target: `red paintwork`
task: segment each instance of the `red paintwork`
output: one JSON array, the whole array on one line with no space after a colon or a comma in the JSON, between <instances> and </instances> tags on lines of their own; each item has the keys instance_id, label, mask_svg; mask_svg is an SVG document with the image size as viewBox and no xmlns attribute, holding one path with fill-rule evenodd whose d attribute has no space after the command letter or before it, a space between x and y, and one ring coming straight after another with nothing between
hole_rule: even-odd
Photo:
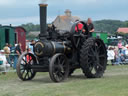
<instances>
[{"instance_id":1,"label":"red paintwork","mask_svg":"<svg viewBox=\"0 0 128 96\"><path fill-rule=\"evenodd\" d=\"M18 43L19 41L22 45L22 50L25 51L26 47L26 30L24 28L20 27L16 27L15 30L16 34L17 32L18 38Z\"/></svg>"}]
</instances>

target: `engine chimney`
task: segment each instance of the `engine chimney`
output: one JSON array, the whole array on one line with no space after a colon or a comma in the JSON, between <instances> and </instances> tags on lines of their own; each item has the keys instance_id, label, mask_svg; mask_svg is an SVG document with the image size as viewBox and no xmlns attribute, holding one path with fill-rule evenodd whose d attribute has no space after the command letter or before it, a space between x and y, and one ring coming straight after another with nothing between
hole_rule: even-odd
<instances>
[{"instance_id":1,"label":"engine chimney","mask_svg":"<svg viewBox=\"0 0 128 96\"><path fill-rule=\"evenodd\" d=\"M46 38L47 34L47 6L49 5L45 4L39 4L40 8L40 35L39 36L40 40L44 40Z\"/></svg>"}]
</instances>

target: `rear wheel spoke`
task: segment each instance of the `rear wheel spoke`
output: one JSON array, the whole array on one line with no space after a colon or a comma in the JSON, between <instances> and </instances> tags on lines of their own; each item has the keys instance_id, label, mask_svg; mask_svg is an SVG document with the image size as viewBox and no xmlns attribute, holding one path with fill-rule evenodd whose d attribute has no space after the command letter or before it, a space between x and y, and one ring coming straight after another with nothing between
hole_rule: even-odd
<instances>
[{"instance_id":1,"label":"rear wheel spoke","mask_svg":"<svg viewBox=\"0 0 128 96\"><path fill-rule=\"evenodd\" d=\"M100 63L96 64L101 68L103 68L103 67Z\"/></svg>"},{"instance_id":2,"label":"rear wheel spoke","mask_svg":"<svg viewBox=\"0 0 128 96\"><path fill-rule=\"evenodd\" d=\"M95 55L88 53L89 58L90 57L93 57Z\"/></svg>"},{"instance_id":3,"label":"rear wheel spoke","mask_svg":"<svg viewBox=\"0 0 128 96\"><path fill-rule=\"evenodd\" d=\"M24 69L21 73L22 77L25 71Z\"/></svg>"},{"instance_id":4,"label":"rear wheel spoke","mask_svg":"<svg viewBox=\"0 0 128 96\"><path fill-rule=\"evenodd\" d=\"M102 46L101 43L98 47L99 50Z\"/></svg>"},{"instance_id":5,"label":"rear wheel spoke","mask_svg":"<svg viewBox=\"0 0 128 96\"><path fill-rule=\"evenodd\" d=\"M96 43L95 46L95 51L97 54L98 49Z\"/></svg>"},{"instance_id":6,"label":"rear wheel spoke","mask_svg":"<svg viewBox=\"0 0 128 96\"><path fill-rule=\"evenodd\" d=\"M99 55L99 58L104 57L105 59L105 54L101 54L103 55Z\"/></svg>"},{"instance_id":7,"label":"rear wheel spoke","mask_svg":"<svg viewBox=\"0 0 128 96\"><path fill-rule=\"evenodd\" d=\"M92 60L88 62L88 64L92 64L93 62L93 60Z\"/></svg>"},{"instance_id":8,"label":"rear wheel spoke","mask_svg":"<svg viewBox=\"0 0 128 96\"><path fill-rule=\"evenodd\" d=\"M94 56L95 54L95 52L93 48L91 48L91 52L92 52Z\"/></svg>"}]
</instances>

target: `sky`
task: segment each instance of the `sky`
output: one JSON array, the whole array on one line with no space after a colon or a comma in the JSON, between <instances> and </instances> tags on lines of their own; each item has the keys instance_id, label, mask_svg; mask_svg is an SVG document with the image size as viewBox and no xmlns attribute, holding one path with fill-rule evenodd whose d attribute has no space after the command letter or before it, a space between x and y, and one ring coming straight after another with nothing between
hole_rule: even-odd
<instances>
[{"instance_id":1,"label":"sky","mask_svg":"<svg viewBox=\"0 0 128 96\"><path fill-rule=\"evenodd\" d=\"M107 19L121 20L123 21L128 20L128 0L0 0L0 24L4 25L8 25L10 24L15 25L19 25L29 23L39 24L39 8L38 4L41 3L47 3L48 5L48 9L47 16L48 14L47 21L48 23L52 22L56 17L58 15L63 15L65 10L68 9L69 9L72 11L72 15L77 16L78 16L83 20L85 20L90 17L94 21L98 20Z\"/></svg>"}]
</instances>

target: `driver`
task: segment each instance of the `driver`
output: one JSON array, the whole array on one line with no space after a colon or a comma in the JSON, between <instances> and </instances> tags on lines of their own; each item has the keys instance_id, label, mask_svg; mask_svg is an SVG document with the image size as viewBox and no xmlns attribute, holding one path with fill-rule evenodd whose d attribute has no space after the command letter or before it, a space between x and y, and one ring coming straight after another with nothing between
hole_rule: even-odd
<instances>
[{"instance_id":1,"label":"driver","mask_svg":"<svg viewBox=\"0 0 128 96\"><path fill-rule=\"evenodd\" d=\"M82 30L83 28L83 24L78 21L80 20L76 20L75 22L79 22L75 27L75 31L78 32Z\"/></svg>"},{"instance_id":2,"label":"driver","mask_svg":"<svg viewBox=\"0 0 128 96\"><path fill-rule=\"evenodd\" d=\"M88 33L89 38L90 37L92 36L92 32L96 31L94 30L94 26L92 22L91 18L88 18L87 23L86 21L86 26L88 30L87 35ZM85 31L86 33L86 30Z\"/></svg>"}]
</instances>

